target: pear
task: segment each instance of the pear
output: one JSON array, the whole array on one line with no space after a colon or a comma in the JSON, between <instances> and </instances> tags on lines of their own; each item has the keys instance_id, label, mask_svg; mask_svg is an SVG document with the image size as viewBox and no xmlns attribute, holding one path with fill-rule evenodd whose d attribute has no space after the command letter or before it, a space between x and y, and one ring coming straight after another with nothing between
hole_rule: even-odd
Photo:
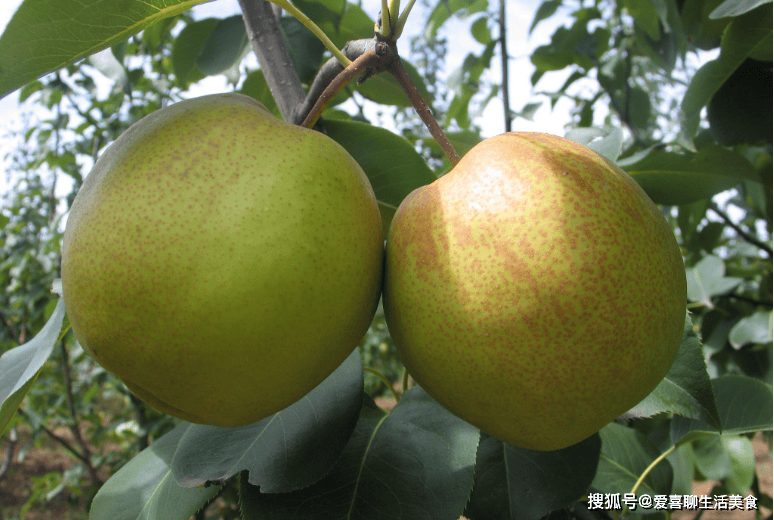
<instances>
[{"instance_id":1,"label":"pear","mask_svg":"<svg viewBox=\"0 0 774 520\"><path fill-rule=\"evenodd\" d=\"M384 241L380 215L372 188L362 169L342 147L323 134L282 122L250 97L234 94L217 94L183 101L152 113L131 126L99 158L77 194L69 214L63 241L62 278L66 309L77 340L103 367L117 374L139 398L162 412L196 423L230 427L253 423L294 403L321 382L345 360L368 329L380 295Z\"/></svg>"},{"instance_id":2,"label":"pear","mask_svg":"<svg viewBox=\"0 0 774 520\"><path fill-rule=\"evenodd\" d=\"M447 409L495 438L519 447L543 451L562 449L590 436L646 397L666 375L681 343L685 316L686 280L681 254L671 229L656 206L632 178L607 159L581 145L556 136L533 133L509 133L490 138L475 146L448 174L410 194L400 205L389 228L385 264L384 307L387 324L402 360L414 380Z\"/></svg>"}]
</instances>

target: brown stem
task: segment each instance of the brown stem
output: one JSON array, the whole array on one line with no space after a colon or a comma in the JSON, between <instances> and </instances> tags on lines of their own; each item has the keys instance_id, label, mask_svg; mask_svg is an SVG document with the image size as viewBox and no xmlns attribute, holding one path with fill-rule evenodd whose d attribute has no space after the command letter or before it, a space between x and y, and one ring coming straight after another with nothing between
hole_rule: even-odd
<instances>
[{"instance_id":1,"label":"brown stem","mask_svg":"<svg viewBox=\"0 0 774 520\"><path fill-rule=\"evenodd\" d=\"M6 450L6 457L4 461L0 465L0 478L1 480L8 470L11 464L17 442L18 442L17 431L16 427L14 427L9 430L9 443Z\"/></svg>"},{"instance_id":2,"label":"brown stem","mask_svg":"<svg viewBox=\"0 0 774 520\"><path fill-rule=\"evenodd\" d=\"M505 123L505 132L511 132L512 126L512 117L509 100L509 85L508 62L508 57L506 33L506 4L505 0L500 0L499 13L500 46L501 48L501 63L502 79L503 99Z\"/></svg>"},{"instance_id":3,"label":"brown stem","mask_svg":"<svg viewBox=\"0 0 774 520\"><path fill-rule=\"evenodd\" d=\"M294 106L303 101L305 95L296 71L272 8L272 4L264 0L239 0L248 37L262 69L267 83L272 94L284 119L290 121Z\"/></svg>"},{"instance_id":4,"label":"brown stem","mask_svg":"<svg viewBox=\"0 0 774 520\"><path fill-rule=\"evenodd\" d=\"M62 357L62 368L65 386L65 390L68 407L73 423L70 428L74 438L81 449L79 457L85 464L89 472L93 484L98 485L101 481L91 461L91 451L81 435L80 429L80 425L75 407L73 394L68 352L63 340L59 344Z\"/></svg>"},{"instance_id":5,"label":"brown stem","mask_svg":"<svg viewBox=\"0 0 774 520\"><path fill-rule=\"evenodd\" d=\"M331 81L319 97L301 125L307 128L312 128L319 118L324 109L337 94L353 79L358 75L377 65L380 59L374 50L369 50L356 59Z\"/></svg>"},{"instance_id":6,"label":"brown stem","mask_svg":"<svg viewBox=\"0 0 774 520\"><path fill-rule=\"evenodd\" d=\"M409 98L416 111L449 160L453 167L460 161L460 157L454 148L446 135L438 124L429 107L420 94L406 72L399 57L392 61L388 70L394 76Z\"/></svg>"}]
</instances>

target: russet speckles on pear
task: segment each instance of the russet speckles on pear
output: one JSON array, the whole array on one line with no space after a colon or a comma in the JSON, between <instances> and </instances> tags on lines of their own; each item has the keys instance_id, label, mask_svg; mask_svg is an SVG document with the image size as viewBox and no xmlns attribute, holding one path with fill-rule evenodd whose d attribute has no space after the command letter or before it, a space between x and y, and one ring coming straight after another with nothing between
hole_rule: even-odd
<instances>
[{"instance_id":1,"label":"russet speckles on pear","mask_svg":"<svg viewBox=\"0 0 774 520\"><path fill-rule=\"evenodd\" d=\"M579 441L640 401L666 373L680 343L685 309L685 277L680 253L668 224L632 179L604 158L579 145L554 136L518 133L494 137L473 148L448 175L410 195L397 210L388 238L384 295L385 315L401 356L414 379L449 410L506 442L533 449L557 449Z\"/></svg>"},{"instance_id":2,"label":"russet speckles on pear","mask_svg":"<svg viewBox=\"0 0 774 520\"><path fill-rule=\"evenodd\" d=\"M251 423L292 403L322 380L346 357L368 327L370 307L380 288L383 241L378 207L366 176L343 149L326 137L279 121L243 95L214 95L178 103L155 113L130 129L102 155L73 207L65 236L63 270L64 297L77 336L87 350L98 350L100 363L126 380L152 405L184 418L226 426Z\"/></svg>"}]
</instances>

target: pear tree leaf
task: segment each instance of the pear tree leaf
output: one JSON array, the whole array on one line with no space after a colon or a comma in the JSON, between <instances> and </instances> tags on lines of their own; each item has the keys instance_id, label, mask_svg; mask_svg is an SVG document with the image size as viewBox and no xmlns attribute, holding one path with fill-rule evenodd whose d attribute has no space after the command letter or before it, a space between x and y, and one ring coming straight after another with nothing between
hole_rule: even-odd
<instances>
[{"instance_id":1,"label":"pear tree leaf","mask_svg":"<svg viewBox=\"0 0 774 520\"><path fill-rule=\"evenodd\" d=\"M65 314L64 300L60 298L52 314L44 326L36 336L25 344L6 351L0 358L0 434L4 431L27 393L35 381L43 366L50 356L59 338Z\"/></svg>"},{"instance_id":2,"label":"pear tree leaf","mask_svg":"<svg viewBox=\"0 0 774 520\"><path fill-rule=\"evenodd\" d=\"M609 129L590 127L588 128L578 128L570 130L565 136L568 139L574 141L595 151L615 163L623 148L623 133L619 128Z\"/></svg>"},{"instance_id":3,"label":"pear tree leaf","mask_svg":"<svg viewBox=\"0 0 774 520\"><path fill-rule=\"evenodd\" d=\"M108 2L101 0L25 0L19 7L0 37L0 98L48 72L54 71L123 41L159 20L176 15L208 0L113 0Z\"/></svg>"},{"instance_id":4,"label":"pear tree leaf","mask_svg":"<svg viewBox=\"0 0 774 520\"><path fill-rule=\"evenodd\" d=\"M223 72L232 67L241 59L247 47L248 41L244 22L241 15L235 15L219 20L205 41L202 49L195 61L197 69L208 76Z\"/></svg>"},{"instance_id":5,"label":"pear tree leaf","mask_svg":"<svg viewBox=\"0 0 774 520\"><path fill-rule=\"evenodd\" d=\"M713 145L703 148L696 154L680 154L653 149L645 156L638 156L639 160L633 161L629 160L620 162L621 167L632 176L655 203L670 205L683 205L706 199L748 180L761 182L752 164L734 151Z\"/></svg>"},{"instance_id":6,"label":"pear tree leaf","mask_svg":"<svg viewBox=\"0 0 774 520\"><path fill-rule=\"evenodd\" d=\"M421 156L407 140L385 129L360 122L336 120L325 120L327 134L346 149L364 170L369 179L374 190L382 217L382 222L386 235L392 218L403 199L413 190L436 180L435 175Z\"/></svg>"},{"instance_id":7,"label":"pear tree leaf","mask_svg":"<svg viewBox=\"0 0 774 520\"><path fill-rule=\"evenodd\" d=\"M772 430L773 421L772 416L772 411L774 407L774 399L771 386L759 380L750 377L739 375L725 375L711 381L715 395L721 420L722 433L728 435L738 435L762 431ZM670 434L673 443L681 443L690 442L702 437L719 434L718 429L704 421L697 419L690 419L677 416L672 419Z\"/></svg>"},{"instance_id":8,"label":"pear tree leaf","mask_svg":"<svg viewBox=\"0 0 774 520\"><path fill-rule=\"evenodd\" d=\"M280 25L295 67L297 74L303 83L311 83L314 79L320 67L325 49L324 44L299 21L295 18L286 16L280 19Z\"/></svg>"},{"instance_id":9,"label":"pear tree leaf","mask_svg":"<svg viewBox=\"0 0 774 520\"><path fill-rule=\"evenodd\" d=\"M537 25L542 21L551 17L562 4L562 0L544 0L538 8L529 27L528 34L531 34Z\"/></svg>"},{"instance_id":10,"label":"pear tree leaf","mask_svg":"<svg viewBox=\"0 0 774 520\"><path fill-rule=\"evenodd\" d=\"M258 69L248 73L240 88L239 92L255 99L260 102L273 114L278 118L282 117L279 109L270 91L262 70Z\"/></svg>"},{"instance_id":11,"label":"pear tree leaf","mask_svg":"<svg viewBox=\"0 0 774 520\"><path fill-rule=\"evenodd\" d=\"M453 16L455 15L461 18L480 12L486 11L489 3L488 0L446 0L438 2L428 17L427 23L424 34L426 38L431 38L435 36L440 28Z\"/></svg>"},{"instance_id":12,"label":"pear tree leaf","mask_svg":"<svg viewBox=\"0 0 774 520\"><path fill-rule=\"evenodd\" d=\"M716 256L708 255L701 260L694 266L686 269L688 299L692 301L698 301L710 309L714 308L711 297L726 293L744 281L742 278L728 277L725 276L725 265L722 259Z\"/></svg>"},{"instance_id":13,"label":"pear tree leaf","mask_svg":"<svg viewBox=\"0 0 774 520\"><path fill-rule=\"evenodd\" d=\"M154 520L163 518L165 520L187 520L218 492L218 486L213 486L198 488L185 488L178 485L172 474L171 465L174 454L179 441L191 424L184 422L154 442L122 467L100 488L93 500L89 518L93 520Z\"/></svg>"},{"instance_id":14,"label":"pear tree leaf","mask_svg":"<svg viewBox=\"0 0 774 520\"><path fill-rule=\"evenodd\" d=\"M180 32L173 43L172 54L172 64L177 82L184 86L202 79L207 75L197 67L197 62L213 32L219 24L219 20L215 18L208 18L188 23Z\"/></svg>"},{"instance_id":15,"label":"pear tree leaf","mask_svg":"<svg viewBox=\"0 0 774 520\"><path fill-rule=\"evenodd\" d=\"M681 445L674 450L667 458L673 470L673 478L671 494L688 495L692 493L694 480L694 465L692 444L687 443Z\"/></svg>"},{"instance_id":16,"label":"pear tree leaf","mask_svg":"<svg viewBox=\"0 0 774 520\"><path fill-rule=\"evenodd\" d=\"M764 4L773 2L770 0L726 0L726 1L717 6L709 15L709 19L718 19L726 17L733 17L742 15Z\"/></svg>"},{"instance_id":17,"label":"pear tree leaf","mask_svg":"<svg viewBox=\"0 0 774 520\"><path fill-rule=\"evenodd\" d=\"M759 343L763 344L772 342L772 311L758 311L752 315L743 318L733 326L729 334L728 338L732 346L737 350L746 344L755 343Z\"/></svg>"},{"instance_id":18,"label":"pear tree leaf","mask_svg":"<svg viewBox=\"0 0 774 520\"><path fill-rule=\"evenodd\" d=\"M402 87L398 83L396 79L389 73L381 73L368 79L356 88L357 92L367 99L380 104L402 107L408 107L412 106L410 101ZM428 90L422 77L414 66L406 60L402 60L403 65L412 82L416 87L424 101L429 104L432 102L432 97Z\"/></svg>"},{"instance_id":19,"label":"pear tree leaf","mask_svg":"<svg viewBox=\"0 0 774 520\"><path fill-rule=\"evenodd\" d=\"M595 489L603 493L618 493L622 495L629 493L642 474L660 454L655 445L644 435L638 431L613 422L598 432L602 440L601 454L596 475L591 485ZM637 490L638 495L670 494L672 479L672 469L667 461L663 460L651 470ZM635 514L637 509L630 508Z\"/></svg>"},{"instance_id":20,"label":"pear tree leaf","mask_svg":"<svg viewBox=\"0 0 774 520\"><path fill-rule=\"evenodd\" d=\"M338 458L356 424L362 401L363 377L363 365L359 352L356 348L349 357L329 376L306 396L282 411L250 425L233 428L224 428L206 425L191 425L181 437L171 465L176 480L184 487L201 486L208 482L225 481L233 475L247 469L249 483L260 487L262 491L272 493L293 491L313 484L324 476Z\"/></svg>"},{"instance_id":21,"label":"pear tree leaf","mask_svg":"<svg viewBox=\"0 0 774 520\"><path fill-rule=\"evenodd\" d=\"M701 419L720 427L720 418L700 342L687 312L682 342L674 362L666 376L647 397L623 416L625 419L652 416L659 413L672 412L691 418Z\"/></svg>"},{"instance_id":22,"label":"pear tree leaf","mask_svg":"<svg viewBox=\"0 0 774 520\"><path fill-rule=\"evenodd\" d=\"M419 387L413 387L403 395L396 407L388 414L377 408L370 398L364 404L358 423L341 456L329 473L320 481L305 489L289 493L273 494L261 493L257 487L248 485L244 477L240 483L240 496L244 520L279 520L292 517L297 520L317 520L321 518L360 520L416 519L445 520L460 517L472 487L479 435L479 430L448 412Z\"/></svg>"},{"instance_id":23,"label":"pear tree leaf","mask_svg":"<svg viewBox=\"0 0 774 520\"><path fill-rule=\"evenodd\" d=\"M708 105L713 96L741 64L749 57L759 55L765 48L769 53L772 45L772 8L762 7L733 19L723 32L720 55L715 59L704 64L694 75L684 95L681 107L682 140L692 144L692 140L699 126L701 109Z\"/></svg>"},{"instance_id":24,"label":"pear tree leaf","mask_svg":"<svg viewBox=\"0 0 774 520\"><path fill-rule=\"evenodd\" d=\"M730 494L744 495L750 488L755 474L755 458L752 443L749 438L739 435L716 435L706 438L699 439L692 444L693 460L696 468L707 479L723 481Z\"/></svg>"},{"instance_id":25,"label":"pear tree leaf","mask_svg":"<svg viewBox=\"0 0 774 520\"><path fill-rule=\"evenodd\" d=\"M596 434L572 446L557 451L535 451L510 445L482 433L476 460L475 482L464 516L470 520L505 519L538 519L555 510L571 504L585 494L595 475L601 447L600 436Z\"/></svg>"}]
</instances>

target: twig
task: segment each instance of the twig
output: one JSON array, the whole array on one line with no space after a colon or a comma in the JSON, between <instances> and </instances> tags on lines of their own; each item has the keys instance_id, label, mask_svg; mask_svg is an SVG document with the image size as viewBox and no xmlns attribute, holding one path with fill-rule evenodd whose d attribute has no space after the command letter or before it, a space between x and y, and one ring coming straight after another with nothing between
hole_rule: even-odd
<instances>
[{"instance_id":1,"label":"twig","mask_svg":"<svg viewBox=\"0 0 774 520\"><path fill-rule=\"evenodd\" d=\"M772 257L772 248L743 229L731 220L729 216L718 207L713 201L709 201L708 208L718 215L721 219L735 231L741 238L765 251L770 258Z\"/></svg>"},{"instance_id":2,"label":"twig","mask_svg":"<svg viewBox=\"0 0 774 520\"><path fill-rule=\"evenodd\" d=\"M460 161L460 157L433 116L429 107L416 88L405 70L399 57L393 60L388 70L396 79L409 98L416 111L449 160L453 167Z\"/></svg>"},{"instance_id":3,"label":"twig","mask_svg":"<svg viewBox=\"0 0 774 520\"><path fill-rule=\"evenodd\" d=\"M290 121L293 109L297 104L303 101L305 95L284 39L281 33L277 19L274 15L271 4L265 0L239 0L242 12L247 34L264 74L265 79L283 117L286 121Z\"/></svg>"},{"instance_id":4,"label":"twig","mask_svg":"<svg viewBox=\"0 0 774 520\"><path fill-rule=\"evenodd\" d=\"M499 26L500 36L501 58L502 83L505 124L505 132L511 132L512 124L512 116L510 108L509 95L508 53L506 35L506 0L500 0L499 13Z\"/></svg>"},{"instance_id":5,"label":"twig","mask_svg":"<svg viewBox=\"0 0 774 520\"><path fill-rule=\"evenodd\" d=\"M80 434L80 425L77 413L75 409L70 370L68 353L64 341L59 341L62 358L62 368L65 386L66 399L68 404L68 408L73 421L70 429L76 441L82 450L79 458L85 463L93 484L98 485L101 481L91 461L91 451Z\"/></svg>"},{"instance_id":6,"label":"twig","mask_svg":"<svg viewBox=\"0 0 774 520\"><path fill-rule=\"evenodd\" d=\"M9 430L9 443L6 450L6 457L2 464L0 464L0 479L2 479L8 470L11 464L17 442L18 442L17 429L18 428L14 427Z\"/></svg>"}]
</instances>

